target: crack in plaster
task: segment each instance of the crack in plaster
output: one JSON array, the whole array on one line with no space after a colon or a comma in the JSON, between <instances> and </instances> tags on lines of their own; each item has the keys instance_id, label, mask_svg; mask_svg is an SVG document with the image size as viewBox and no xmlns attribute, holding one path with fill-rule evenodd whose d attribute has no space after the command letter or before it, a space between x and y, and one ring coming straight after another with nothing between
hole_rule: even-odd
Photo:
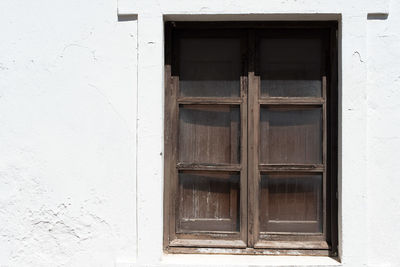
<instances>
[{"instance_id":1,"label":"crack in plaster","mask_svg":"<svg viewBox=\"0 0 400 267\"><path fill-rule=\"evenodd\" d=\"M101 95L105 100L109 106L110 106L113 111L117 116L123 123L126 128L130 134L134 134L133 133L130 128L127 122L112 103L110 99L96 86L92 84L88 83L90 84L87 85L95 89L97 93Z\"/></svg>"},{"instance_id":2,"label":"crack in plaster","mask_svg":"<svg viewBox=\"0 0 400 267\"><path fill-rule=\"evenodd\" d=\"M92 55L93 60L96 61L97 61L96 52L96 50L92 50L91 48L74 43L70 43L72 44L69 44L65 46L64 47L60 56L59 57L63 58L66 50L72 47L76 47L85 49L89 51Z\"/></svg>"},{"instance_id":3,"label":"crack in plaster","mask_svg":"<svg viewBox=\"0 0 400 267\"><path fill-rule=\"evenodd\" d=\"M365 63L362 59L360 53L357 51L356 50L353 54L353 56L356 55L358 55L359 60L361 63Z\"/></svg>"}]
</instances>

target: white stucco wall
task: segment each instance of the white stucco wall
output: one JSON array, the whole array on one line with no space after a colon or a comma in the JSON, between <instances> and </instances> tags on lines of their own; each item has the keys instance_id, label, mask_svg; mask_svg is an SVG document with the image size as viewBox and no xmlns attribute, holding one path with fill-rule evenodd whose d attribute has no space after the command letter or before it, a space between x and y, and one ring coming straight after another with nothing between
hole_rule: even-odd
<instances>
[{"instance_id":1,"label":"white stucco wall","mask_svg":"<svg viewBox=\"0 0 400 267\"><path fill-rule=\"evenodd\" d=\"M226 20L323 19L334 18L340 20L341 64L341 106L340 231L342 266L400 266L400 223L400 186L398 158L400 147L400 2L392 0L342 0L338 1L284 0L258 1L254 0L192 1L170 0L127 0L51 1L1 0L0 5L0 248L0 266L143 266L208 265L312 265L337 264L333 260L317 257L223 256L167 256L162 254L163 126L163 20L169 18L185 20ZM389 14L387 19L367 20L367 12Z\"/></svg>"},{"instance_id":2,"label":"white stucco wall","mask_svg":"<svg viewBox=\"0 0 400 267\"><path fill-rule=\"evenodd\" d=\"M137 21L117 22L117 1L101 0L79 1L75 0L65 1L41 0L37 1L1 0L0 5L0 196L0 266L112 266L118 261L130 261L135 256L136 238L135 206L136 201L135 162L136 141L137 31Z\"/></svg>"}]
</instances>

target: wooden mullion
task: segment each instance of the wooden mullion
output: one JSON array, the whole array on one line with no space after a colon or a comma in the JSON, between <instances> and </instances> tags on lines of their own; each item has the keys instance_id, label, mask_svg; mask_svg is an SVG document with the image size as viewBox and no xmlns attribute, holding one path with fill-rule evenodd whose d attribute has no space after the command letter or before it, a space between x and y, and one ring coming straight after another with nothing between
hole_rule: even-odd
<instances>
[{"instance_id":1,"label":"wooden mullion","mask_svg":"<svg viewBox=\"0 0 400 267\"><path fill-rule=\"evenodd\" d=\"M286 241L291 241L289 240L296 241L304 241L305 239L311 241L322 241L326 240L322 233L311 233L291 232L276 232L270 231L268 232L261 232L260 234L263 236L268 236L265 239L273 241L281 241L279 240Z\"/></svg>"},{"instance_id":2,"label":"wooden mullion","mask_svg":"<svg viewBox=\"0 0 400 267\"><path fill-rule=\"evenodd\" d=\"M324 104L325 102L325 98L305 97L270 97L268 98L260 98L258 102L262 105L289 105L308 106L320 106Z\"/></svg>"},{"instance_id":3,"label":"wooden mullion","mask_svg":"<svg viewBox=\"0 0 400 267\"><path fill-rule=\"evenodd\" d=\"M326 202L327 196L327 174L326 170L327 158L327 114L326 101L323 105L322 109L322 124L323 128L322 135L322 162L324 167L323 176L323 180L322 184L323 188L322 205L322 211L323 229L323 233L326 239L327 233L327 204L326 206L327 200ZM327 84L326 75L322 76L322 94L324 99L326 100L327 88Z\"/></svg>"},{"instance_id":4,"label":"wooden mullion","mask_svg":"<svg viewBox=\"0 0 400 267\"><path fill-rule=\"evenodd\" d=\"M279 249L325 249L325 250L329 249L329 244L325 241L268 241L264 240L255 244L255 248Z\"/></svg>"},{"instance_id":5,"label":"wooden mullion","mask_svg":"<svg viewBox=\"0 0 400 267\"><path fill-rule=\"evenodd\" d=\"M180 162L176 164L176 168L181 171L219 171L234 172L238 172L242 170L242 168L240 164L209 164L189 163L184 163Z\"/></svg>"},{"instance_id":6,"label":"wooden mullion","mask_svg":"<svg viewBox=\"0 0 400 267\"><path fill-rule=\"evenodd\" d=\"M322 107L322 162L324 166L323 178L322 187L323 191L322 198L322 231L326 241L327 239L327 225L328 227L327 218L327 145L328 147L327 140L327 73L330 68L329 68L328 64L329 60L327 57L327 50L329 47L329 43L327 42L329 39L329 31L324 31L322 38L323 40L321 60L322 59L321 65L322 87L322 97L325 101Z\"/></svg>"},{"instance_id":7,"label":"wooden mullion","mask_svg":"<svg viewBox=\"0 0 400 267\"><path fill-rule=\"evenodd\" d=\"M248 90L248 99L249 103L248 112L248 184L248 246L252 248L257 241L259 231L258 210L259 180L258 162L259 132L259 110L260 110L258 101L259 97L260 81L259 77L256 74L256 48L255 31L250 29L249 34L249 64L248 81L249 79Z\"/></svg>"},{"instance_id":8,"label":"wooden mullion","mask_svg":"<svg viewBox=\"0 0 400 267\"><path fill-rule=\"evenodd\" d=\"M176 234L176 239L192 239L196 238L204 240L216 239L216 237L221 238L228 240L239 240L240 236L239 232L235 231L200 231L195 231L179 230L181 231Z\"/></svg>"},{"instance_id":9,"label":"wooden mullion","mask_svg":"<svg viewBox=\"0 0 400 267\"><path fill-rule=\"evenodd\" d=\"M180 104L209 104L228 105L239 105L243 102L242 98L234 97L179 97L176 101Z\"/></svg>"},{"instance_id":10,"label":"wooden mullion","mask_svg":"<svg viewBox=\"0 0 400 267\"><path fill-rule=\"evenodd\" d=\"M260 171L263 172L294 172L324 172L326 168L323 164L271 164L259 164L258 166Z\"/></svg>"},{"instance_id":11,"label":"wooden mullion","mask_svg":"<svg viewBox=\"0 0 400 267\"><path fill-rule=\"evenodd\" d=\"M173 164L170 158L170 153L172 153L172 147L171 140L172 133L171 122L171 117L170 113L172 109L171 104L172 99L173 95L167 93L171 91L171 78L172 66L171 68L172 60L172 30L171 32L172 27L171 23L165 23L165 58L164 77L165 87L164 91L165 96L164 111L165 114L164 119L165 138L164 143L164 191L163 220L164 224L163 231L163 246L164 250L168 248L169 244L170 237L169 224L171 213L171 204L170 193L171 187L170 178L172 174L172 170L171 168Z\"/></svg>"},{"instance_id":12,"label":"wooden mullion","mask_svg":"<svg viewBox=\"0 0 400 267\"><path fill-rule=\"evenodd\" d=\"M177 137L176 132L178 127L177 114L178 113L176 100L178 92L179 81L177 76L173 76L174 68L173 62L176 54L173 50L172 39L172 30L171 25L166 24L166 51L165 74L165 135L164 152L166 156L165 159L165 165L164 174L165 178L164 197L164 249L168 246L170 240L175 237L175 221L177 190L177 185L178 175L175 166L177 159Z\"/></svg>"},{"instance_id":13,"label":"wooden mullion","mask_svg":"<svg viewBox=\"0 0 400 267\"><path fill-rule=\"evenodd\" d=\"M241 127L240 154L240 164L242 168L240 175L240 231L241 239L247 246L248 234L248 166L248 75L247 77L248 67L247 65L248 61L248 44L247 31L241 31L241 47L242 71L240 79L240 96L242 100L240 107L240 123Z\"/></svg>"},{"instance_id":14,"label":"wooden mullion","mask_svg":"<svg viewBox=\"0 0 400 267\"><path fill-rule=\"evenodd\" d=\"M329 189L330 197L329 213L330 225L330 234L329 238L331 242L333 256L338 256L338 202L337 187L338 149L338 76L337 47L338 43L337 42L338 35L337 22L336 25L331 26L330 31L330 43L329 41L330 49L330 58L329 63L330 67L329 78L329 95L330 99L329 104L329 124L330 128L329 135L329 155L327 165L328 163L328 174L330 190Z\"/></svg>"},{"instance_id":15,"label":"wooden mullion","mask_svg":"<svg viewBox=\"0 0 400 267\"><path fill-rule=\"evenodd\" d=\"M170 246L177 247L208 247L215 248L213 247L219 248L217 247L237 248L242 248L246 247L246 244L241 240L221 240L211 239L207 240L203 239L176 239L176 240L171 241Z\"/></svg>"}]
</instances>

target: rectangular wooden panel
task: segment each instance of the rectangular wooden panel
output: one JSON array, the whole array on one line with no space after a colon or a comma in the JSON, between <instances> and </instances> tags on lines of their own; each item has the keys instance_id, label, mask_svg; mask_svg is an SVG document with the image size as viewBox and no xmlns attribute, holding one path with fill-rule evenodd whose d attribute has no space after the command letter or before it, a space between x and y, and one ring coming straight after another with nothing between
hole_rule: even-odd
<instances>
[{"instance_id":1,"label":"rectangular wooden panel","mask_svg":"<svg viewBox=\"0 0 400 267\"><path fill-rule=\"evenodd\" d=\"M240 163L240 110L239 106L219 105L181 105L179 112L179 161L190 163L206 163L213 164Z\"/></svg>"},{"instance_id":2,"label":"rectangular wooden panel","mask_svg":"<svg viewBox=\"0 0 400 267\"><path fill-rule=\"evenodd\" d=\"M206 231L210 232L217 231L239 231L239 214L240 206L239 173L214 172L186 171L179 173L179 206L177 227L179 232L193 232Z\"/></svg>"},{"instance_id":3,"label":"rectangular wooden panel","mask_svg":"<svg viewBox=\"0 0 400 267\"><path fill-rule=\"evenodd\" d=\"M318 164L322 163L322 109L318 107L276 107L262 106L260 110L260 162L267 164Z\"/></svg>"},{"instance_id":4,"label":"rectangular wooden panel","mask_svg":"<svg viewBox=\"0 0 400 267\"><path fill-rule=\"evenodd\" d=\"M180 95L194 97L240 97L240 79L242 63L241 62L241 49L240 44L241 40L238 38L182 38L179 43L180 47L179 71L180 75Z\"/></svg>"},{"instance_id":5,"label":"rectangular wooden panel","mask_svg":"<svg viewBox=\"0 0 400 267\"><path fill-rule=\"evenodd\" d=\"M297 37L288 35L280 37L276 36L268 38L261 38L258 49L261 83L261 97L321 97L321 77L322 61L321 57L322 53L322 40L318 36L307 38L301 36Z\"/></svg>"},{"instance_id":6,"label":"rectangular wooden panel","mask_svg":"<svg viewBox=\"0 0 400 267\"><path fill-rule=\"evenodd\" d=\"M273 173L261 175L259 204L260 210L260 232L282 232L309 233L322 232L322 208L323 204L322 197L322 174L282 174Z\"/></svg>"}]
</instances>

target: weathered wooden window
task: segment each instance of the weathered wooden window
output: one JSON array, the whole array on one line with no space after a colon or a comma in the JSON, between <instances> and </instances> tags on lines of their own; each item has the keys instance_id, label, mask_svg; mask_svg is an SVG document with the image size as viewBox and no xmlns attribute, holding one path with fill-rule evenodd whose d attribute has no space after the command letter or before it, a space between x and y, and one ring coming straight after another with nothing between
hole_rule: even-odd
<instances>
[{"instance_id":1,"label":"weathered wooden window","mask_svg":"<svg viewBox=\"0 0 400 267\"><path fill-rule=\"evenodd\" d=\"M167 22L165 29L165 176L164 247L167 252L192 253L293 254L318 255L335 255L337 248L337 85L336 22L201 23Z\"/></svg>"}]
</instances>

